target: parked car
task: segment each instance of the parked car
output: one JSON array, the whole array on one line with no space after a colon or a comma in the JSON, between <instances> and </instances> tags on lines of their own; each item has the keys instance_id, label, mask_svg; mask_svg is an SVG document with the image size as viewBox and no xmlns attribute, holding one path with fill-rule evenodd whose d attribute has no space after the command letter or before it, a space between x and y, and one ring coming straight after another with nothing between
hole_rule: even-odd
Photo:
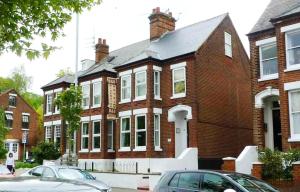
<instances>
[{"instance_id":1,"label":"parked car","mask_svg":"<svg viewBox=\"0 0 300 192\"><path fill-rule=\"evenodd\" d=\"M75 180L83 182L98 188L98 189L109 192L111 189L109 186L102 182L98 180L96 180L96 178L86 171L80 169L76 167L65 166L47 165L42 165L33 168L29 170L22 174L20 175L24 177L33 176L45 178L56 178L70 180Z\"/></svg>"},{"instance_id":2,"label":"parked car","mask_svg":"<svg viewBox=\"0 0 300 192\"><path fill-rule=\"evenodd\" d=\"M248 175L238 173L230 172L214 171L198 170L196 171L172 171L168 172L163 175L154 189L154 192L168 192L187 191L216 192L280 192L270 185L263 181Z\"/></svg>"},{"instance_id":3,"label":"parked car","mask_svg":"<svg viewBox=\"0 0 300 192\"><path fill-rule=\"evenodd\" d=\"M97 187L88 184L80 181L74 180L67 180L56 178L31 177L16 177L14 178L6 178L0 179L0 191L15 192L34 192L32 191L38 192L42 191L43 192L79 192L77 191L84 192L105 192L105 190L98 189Z\"/></svg>"},{"instance_id":4,"label":"parked car","mask_svg":"<svg viewBox=\"0 0 300 192\"><path fill-rule=\"evenodd\" d=\"M15 176L9 171L5 165L1 165L0 163L0 178L13 177Z\"/></svg>"}]
</instances>

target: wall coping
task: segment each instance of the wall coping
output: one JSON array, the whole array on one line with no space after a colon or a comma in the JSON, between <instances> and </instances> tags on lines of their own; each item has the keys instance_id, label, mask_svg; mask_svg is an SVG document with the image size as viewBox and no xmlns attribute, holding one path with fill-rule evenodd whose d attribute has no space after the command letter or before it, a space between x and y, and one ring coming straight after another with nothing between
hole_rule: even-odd
<instances>
[{"instance_id":1,"label":"wall coping","mask_svg":"<svg viewBox=\"0 0 300 192\"><path fill-rule=\"evenodd\" d=\"M300 165L300 161L295 161L297 162L292 163L292 165Z\"/></svg>"},{"instance_id":2,"label":"wall coping","mask_svg":"<svg viewBox=\"0 0 300 192\"><path fill-rule=\"evenodd\" d=\"M233 157L232 157L226 157L221 159L224 161L235 160L237 159Z\"/></svg>"},{"instance_id":3,"label":"wall coping","mask_svg":"<svg viewBox=\"0 0 300 192\"><path fill-rule=\"evenodd\" d=\"M259 162L253 162L252 165L263 165L265 163Z\"/></svg>"}]
</instances>

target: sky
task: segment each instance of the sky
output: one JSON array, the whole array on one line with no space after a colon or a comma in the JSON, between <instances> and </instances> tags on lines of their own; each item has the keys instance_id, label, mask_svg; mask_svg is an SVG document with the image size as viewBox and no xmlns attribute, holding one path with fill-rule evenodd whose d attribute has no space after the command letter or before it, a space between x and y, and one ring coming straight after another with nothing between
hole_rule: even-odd
<instances>
[{"instance_id":1,"label":"sky","mask_svg":"<svg viewBox=\"0 0 300 192\"><path fill-rule=\"evenodd\" d=\"M271 0L103 0L101 4L95 7L91 11L86 11L79 16L79 59L95 59L94 48L94 44L98 38L102 38L106 39L111 51L136 42L149 38L150 34L148 17L151 13L153 8L160 7L162 11L171 11L176 20L176 29L225 13L229 13L235 27L246 50L249 55L249 46L248 39L246 35L254 25L270 1ZM41 58L30 61L24 56L20 57L12 53L5 53L0 56L0 76L4 77L8 77L15 67L24 66L27 75L32 77L32 83L29 91L39 94L43 94L41 87L46 84L56 79L56 75L60 69L70 68L75 72L75 43L76 35L75 15L72 21L65 26L64 30L65 36L54 42L45 41L60 48L50 55L48 59ZM37 38L34 43L42 42L40 38Z\"/></svg>"}]
</instances>

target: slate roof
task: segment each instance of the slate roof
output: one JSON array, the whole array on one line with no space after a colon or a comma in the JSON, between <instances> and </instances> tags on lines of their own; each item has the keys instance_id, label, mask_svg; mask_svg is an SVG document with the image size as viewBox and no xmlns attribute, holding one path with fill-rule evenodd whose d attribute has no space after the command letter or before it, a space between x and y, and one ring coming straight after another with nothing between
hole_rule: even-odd
<instances>
[{"instance_id":1,"label":"slate roof","mask_svg":"<svg viewBox=\"0 0 300 192\"><path fill-rule=\"evenodd\" d=\"M100 63L95 64L85 71L78 75L78 77L86 76L102 71L116 72L114 68L125 65L145 59L150 58L150 57L155 59L162 60L168 59L197 51L219 25L225 18L229 14L226 13L207 20L201 21L197 23L178 29L174 31L165 33L159 38L155 40L151 41L148 39L132 44L116 50L109 53L109 55L100 61ZM67 76L55 80L41 88L47 87L51 85L63 82L67 82L69 83L74 81L74 76Z\"/></svg>"},{"instance_id":2,"label":"slate roof","mask_svg":"<svg viewBox=\"0 0 300 192\"><path fill-rule=\"evenodd\" d=\"M262 14L257 22L254 26L249 33L250 34L265 30L272 29L273 25L270 21L271 19L275 19L281 17L290 15L295 13L300 12L300 0L271 0L267 7Z\"/></svg>"}]
</instances>

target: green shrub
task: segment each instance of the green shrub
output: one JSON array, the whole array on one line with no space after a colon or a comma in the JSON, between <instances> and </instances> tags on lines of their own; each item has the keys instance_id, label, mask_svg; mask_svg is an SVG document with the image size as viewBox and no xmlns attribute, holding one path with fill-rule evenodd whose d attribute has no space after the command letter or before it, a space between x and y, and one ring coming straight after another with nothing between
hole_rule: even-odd
<instances>
[{"instance_id":1,"label":"green shrub","mask_svg":"<svg viewBox=\"0 0 300 192\"><path fill-rule=\"evenodd\" d=\"M2 159L6 159L6 155L8 151L3 147L0 147L0 161Z\"/></svg>"},{"instance_id":2,"label":"green shrub","mask_svg":"<svg viewBox=\"0 0 300 192\"><path fill-rule=\"evenodd\" d=\"M35 159L37 163L42 164L43 162L43 160L55 160L59 158L60 156L60 152L56 145L54 143L50 142L41 142L35 147L34 147L32 151L34 159Z\"/></svg>"},{"instance_id":3,"label":"green shrub","mask_svg":"<svg viewBox=\"0 0 300 192\"><path fill-rule=\"evenodd\" d=\"M264 179L271 179L276 180L285 179L292 179L292 163L293 163L300 160L300 150L298 149L290 149L290 150L286 152L282 152L277 150L273 151L269 149L259 150L259 160L263 163L264 163L263 171L262 175Z\"/></svg>"},{"instance_id":4,"label":"green shrub","mask_svg":"<svg viewBox=\"0 0 300 192\"><path fill-rule=\"evenodd\" d=\"M29 163L17 161L15 164L15 168L17 169L22 168L31 168L35 167L39 165L38 163Z\"/></svg>"}]
</instances>

